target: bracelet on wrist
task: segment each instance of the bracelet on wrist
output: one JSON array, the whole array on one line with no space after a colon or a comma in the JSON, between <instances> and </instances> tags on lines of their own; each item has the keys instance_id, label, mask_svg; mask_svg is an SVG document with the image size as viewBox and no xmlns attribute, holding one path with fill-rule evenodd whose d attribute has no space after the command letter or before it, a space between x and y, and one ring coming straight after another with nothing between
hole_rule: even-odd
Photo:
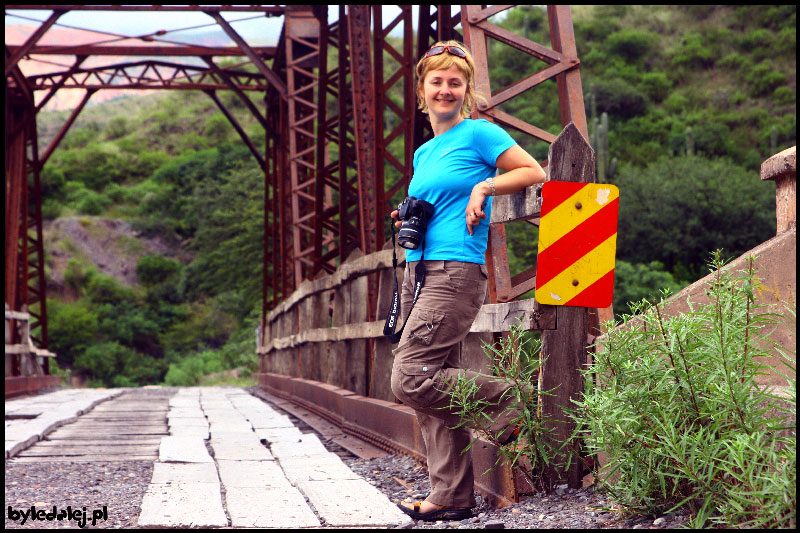
<instances>
[{"instance_id":1,"label":"bracelet on wrist","mask_svg":"<svg viewBox=\"0 0 800 533\"><path fill-rule=\"evenodd\" d=\"M490 196L495 196L495 188L493 182L493 178L487 178L485 181L489 184L490 190Z\"/></svg>"}]
</instances>

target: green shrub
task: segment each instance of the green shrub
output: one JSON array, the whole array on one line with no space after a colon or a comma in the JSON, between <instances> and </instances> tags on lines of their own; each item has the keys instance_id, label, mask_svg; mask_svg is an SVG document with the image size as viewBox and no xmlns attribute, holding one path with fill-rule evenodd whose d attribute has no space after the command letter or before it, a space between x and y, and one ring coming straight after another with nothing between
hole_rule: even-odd
<instances>
[{"instance_id":1,"label":"green shrub","mask_svg":"<svg viewBox=\"0 0 800 533\"><path fill-rule=\"evenodd\" d=\"M613 499L628 510L656 515L682 508L690 510L692 527L706 526L760 528L769 527L792 528L796 526L796 440L793 418L796 407L796 380L789 380L791 395L785 399L757 386L755 379L766 368L754 358L769 355L762 346L770 346L766 336L777 318L755 303L752 258L748 270L740 273L722 272L720 254L716 251L712 264L717 272L707 288L710 304L691 307L689 313L673 317L662 316L661 305L642 302L636 307L637 317L626 316L622 324L602 338L591 366L584 372L586 389L574 419L588 449L609 457L599 481Z\"/></svg>"},{"instance_id":2,"label":"green shrub","mask_svg":"<svg viewBox=\"0 0 800 533\"><path fill-rule=\"evenodd\" d=\"M103 194L82 187L70 192L67 196L68 202L81 214L95 216L102 214L104 210L111 205L111 200Z\"/></svg>"},{"instance_id":3,"label":"green shrub","mask_svg":"<svg viewBox=\"0 0 800 533\"><path fill-rule=\"evenodd\" d=\"M167 258L161 255L155 254L143 256L138 262L136 269L137 276L140 282L145 285L154 285L165 281L172 276L180 272L182 266L180 262L176 260Z\"/></svg>"},{"instance_id":4,"label":"green shrub","mask_svg":"<svg viewBox=\"0 0 800 533\"><path fill-rule=\"evenodd\" d=\"M491 364L491 374L498 380L510 385L496 405L480 397L477 376L470 378L463 372L450 382L450 402L446 409L460 417L456 427L473 428L476 437L464 451L469 450L480 437L498 447L498 458L495 465L506 464L518 468L531 485L547 492L551 491L557 480L550 477L553 467L564 467L555 463L557 445L550 436L551 429L538 405L540 395L547 395L549 391L537 391L537 377L542 365L540 356L541 342L533 333L524 331L515 323L506 337L502 338L497 346L485 344L484 351ZM519 414L509 422L509 426L521 426L521 436L512 443L501 445L500 440L503 434L497 435L488 428L494 421L486 410L506 401L510 397L514 398L508 409L513 410L521 406Z\"/></svg>"},{"instance_id":5,"label":"green shrub","mask_svg":"<svg viewBox=\"0 0 800 533\"><path fill-rule=\"evenodd\" d=\"M686 96L674 92L669 94L663 103L665 110L676 115L682 115L689 110L689 100Z\"/></svg>"},{"instance_id":6,"label":"green shrub","mask_svg":"<svg viewBox=\"0 0 800 533\"><path fill-rule=\"evenodd\" d=\"M776 70L774 65L770 62L765 62L757 65L751 69L747 76L747 80L750 91L750 95L754 97L766 96L779 86L787 83L788 77L782 72Z\"/></svg>"},{"instance_id":7,"label":"green shrub","mask_svg":"<svg viewBox=\"0 0 800 533\"><path fill-rule=\"evenodd\" d=\"M772 99L776 104L781 105L791 104L796 102L796 96L795 92L790 87L784 86L780 86L774 90L772 95Z\"/></svg>"},{"instance_id":8,"label":"green shrub","mask_svg":"<svg viewBox=\"0 0 800 533\"><path fill-rule=\"evenodd\" d=\"M218 112L207 119L205 129L204 131L206 136L212 144L218 144L224 140L231 128L230 124L225 116Z\"/></svg>"},{"instance_id":9,"label":"green shrub","mask_svg":"<svg viewBox=\"0 0 800 533\"><path fill-rule=\"evenodd\" d=\"M653 52L656 41L656 36L648 32L632 29L626 29L609 35L607 39L607 45L612 52L628 60L637 60Z\"/></svg>"},{"instance_id":10,"label":"green shrub","mask_svg":"<svg viewBox=\"0 0 800 533\"><path fill-rule=\"evenodd\" d=\"M50 299L48 303L48 327L49 349L57 354L58 364L71 366L76 357L80 355L94 340L97 329L98 316L79 303L66 304Z\"/></svg>"},{"instance_id":11,"label":"green shrub","mask_svg":"<svg viewBox=\"0 0 800 533\"><path fill-rule=\"evenodd\" d=\"M114 304L123 301L136 301L136 294L132 289L122 284L114 278L110 276L102 274L95 274L89 278L86 288L89 299L95 304L110 303Z\"/></svg>"},{"instance_id":12,"label":"green shrub","mask_svg":"<svg viewBox=\"0 0 800 533\"><path fill-rule=\"evenodd\" d=\"M67 287L71 288L79 294L87 285L91 277L96 274L96 269L93 267L88 267L80 260L72 256L68 261L67 265L64 271L64 281Z\"/></svg>"},{"instance_id":13,"label":"green shrub","mask_svg":"<svg viewBox=\"0 0 800 533\"><path fill-rule=\"evenodd\" d=\"M671 59L670 63L672 67L703 68L707 68L713 66L714 62L714 57L711 50L701 34L693 33L687 33L681 40L676 47L671 50Z\"/></svg>"},{"instance_id":14,"label":"green shrub","mask_svg":"<svg viewBox=\"0 0 800 533\"><path fill-rule=\"evenodd\" d=\"M672 86L672 84L666 74L659 72L650 72L642 75L641 82L641 87L651 100L657 103L661 102L668 96Z\"/></svg>"},{"instance_id":15,"label":"green shrub","mask_svg":"<svg viewBox=\"0 0 800 533\"><path fill-rule=\"evenodd\" d=\"M111 140L118 139L126 135L129 131L127 119L124 117L116 117L110 121L110 122L106 128L105 134L107 139Z\"/></svg>"},{"instance_id":16,"label":"green shrub","mask_svg":"<svg viewBox=\"0 0 800 533\"><path fill-rule=\"evenodd\" d=\"M192 355L186 357L177 364L170 364L164 379L165 386L194 386L199 385L202 377L209 374L225 370L218 352L208 350Z\"/></svg>"},{"instance_id":17,"label":"green shrub","mask_svg":"<svg viewBox=\"0 0 800 533\"><path fill-rule=\"evenodd\" d=\"M600 80L594 81L594 94L596 101L598 113L607 112L611 115L627 119L643 114L646 110L647 104L647 99L637 88L620 79L614 78L612 79Z\"/></svg>"},{"instance_id":18,"label":"green shrub","mask_svg":"<svg viewBox=\"0 0 800 533\"><path fill-rule=\"evenodd\" d=\"M659 295L660 291L666 289L673 293L681 289L683 285L676 281L671 273L666 271L664 265L660 262L656 261L634 264L617 259L615 267L614 296L613 306L615 317L621 318L623 314L630 314L629 302L638 302L644 299L651 299Z\"/></svg>"},{"instance_id":19,"label":"green shrub","mask_svg":"<svg viewBox=\"0 0 800 533\"><path fill-rule=\"evenodd\" d=\"M42 202L41 210L42 218L45 220L54 220L58 218L61 214L64 208L64 207L58 200L54 199L45 198Z\"/></svg>"}]
</instances>

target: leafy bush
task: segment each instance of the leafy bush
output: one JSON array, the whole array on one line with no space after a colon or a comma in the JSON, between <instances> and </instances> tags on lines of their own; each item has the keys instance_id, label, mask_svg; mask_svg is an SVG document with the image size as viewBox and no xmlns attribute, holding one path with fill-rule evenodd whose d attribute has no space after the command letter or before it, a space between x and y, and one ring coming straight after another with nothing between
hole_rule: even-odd
<instances>
[{"instance_id":1,"label":"leafy bush","mask_svg":"<svg viewBox=\"0 0 800 533\"><path fill-rule=\"evenodd\" d=\"M145 285L154 285L165 281L181 271L182 266L180 262L176 260L167 258L161 255L154 254L144 256L138 261L136 269L137 276L140 282Z\"/></svg>"},{"instance_id":2,"label":"leafy bush","mask_svg":"<svg viewBox=\"0 0 800 533\"><path fill-rule=\"evenodd\" d=\"M632 29L625 29L607 36L607 45L612 52L628 60L637 60L654 51L654 47L656 40L654 35L648 32Z\"/></svg>"},{"instance_id":3,"label":"leafy bush","mask_svg":"<svg viewBox=\"0 0 800 533\"><path fill-rule=\"evenodd\" d=\"M651 299L659 295L660 291L666 289L673 293L681 289L682 285L674 279L671 273L664 271L664 265L657 261L634 264L617 259L615 267L614 294L613 306L615 317L621 318L622 315L632 313L628 303L638 302L644 299Z\"/></svg>"},{"instance_id":4,"label":"leafy bush","mask_svg":"<svg viewBox=\"0 0 800 533\"><path fill-rule=\"evenodd\" d=\"M747 76L751 96L756 97L764 96L770 93L777 87L786 83L788 78L784 73L777 70L771 62L763 62L753 67Z\"/></svg>"},{"instance_id":5,"label":"leafy bush","mask_svg":"<svg viewBox=\"0 0 800 533\"><path fill-rule=\"evenodd\" d=\"M657 103L663 101L669 94L672 84L669 79L664 73L658 72L649 72L642 75L641 80L641 87L651 100Z\"/></svg>"},{"instance_id":6,"label":"leafy bush","mask_svg":"<svg viewBox=\"0 0 800 533\"><path fill-rule=\"evenodd\" d=\"M102 274L95 274L90 277L86 287L87 291L87 295L92 302L96 304L110 303L114 304L123 301L136 301L136 295L134 290L121 284L114 278L110 276Z\"/></svg>"},{"instance_id":7,"label":"leafy bush","mask_svg":"<svg viewBox=\"0 0 800 533\"><path fill-rule=\"evenodd\" d=\"M758 175L724 160L712 160L699 156L668 157L664 156L643 169L623 166L614 181L621 190L617 248L618 257L633 263L662 262L675 279L684 282L694 281L706 274L705 257L709 249L723 248L734 257L745 253L755 246L774 236L776 223L774 215L775 189L773 184L759 181Z\"/></svg>"},{"instance_id":8,"label":"leafy bush","mask_svg":"<svg viewBox=\"0 0 800 533\"><path fill-rule=\"evenodd\" d=\"M94 341L97 330L98 316L89 310L81 303L69 304L63 303L50 299L48 303L48 329L49 349L57 354L58 364L71 366L74 360Z\"/></svg>"},{"instance_id":9,"label":"leafy bush","mask_svg":"<svg viewBox=\"0 0 800 533\"><path fill-rule=\"evenodd\" d=\"M68 261L67 265L64 272L64 281L67 287L72 288L78 295L86 287L91 277L96 274L96 269L93 267L88 267L80 260L72 256Z\"/></svg>"},{"instance_id":10,"label":"leafy bush","mask_svg":"<svg viewBox=\"0 0 800 533\"><path fill-rule=\"evenodd\" d=\"M186 357L177 364L170 364L164 380L165 385L170 386L194 386L199 385L202 377L215 372L219 372L225 369L218 352L206 350L195 355Z\"/></svg>"},{"instance_id":11,"label":"leafy bush","mask_svg":"<svg viewBox=\"0 0 800 533\"><path fill-rule=\"evenodd\" d=\"M712 51L705 41L702 34L695 33L690 33L683 36L678 45L671 50L671 67L701 68L707 68L713 66L714 62L714 57Z\"/></svg>"},{"instance_id":12,"label":"leafy bush","mask_svg":"<svg viewBox=\"0 0 800 533\"><path fill-rule=\"evenodd\" d=\"M459 422L455 427L471 427L477 436L464 451L469 450L480 437L498 447L498 458L495 465L504 464L518 467L531 485L545 491L551 491L556 480L551 478L549 473L555 459L557 446L549 435L552 430L545 427L545 419L538 405L539 396L549 392L536 389L537 377L542 365L540 357L541 341L531 332L525 332L517 325L513 325L507 337L501 339L498 346L484 344L484 351L490 362L494 378L510 386L498 402L493 404L479 396L480 386L476 383L478 376L468 377L464 371L449 383L450 404L445 408L459 417ZM519 409L519 414L509 422L509 426L521 426L521 436L512 443L503 446L499 440L505 435L495 433L488 427L496 420L487 413L487 409L493 409L498 405L506 402L508 398L513 398L507 410Z\"/></svg>"},{"instance_id":13,"label":"leafy bush","mask_svg":"<svg viewBox=\"0 0 800 533\"><path fill-rule=\"evenodd\" d=\"M773 91L772 98L775 103L780 105L791 104L796 101L796 96L795 92L790 87L784 86L780 86Z\"/></svg>"},{"instance_id":14,"label":"leafy bush","mask_svg":"<svg viewBox=\"0 0 800 533\"><path fill-rule=\"evenodd\" d=\"M109 123L105 132L107 139L111 140L118 139L126 135L129 131L127 118L123 117L114 117Z\"/></svg>"},{"instance_id":15,"label":"leafy bush","mask_svg":"<svg viewBox=\"0 0 800 533\"><path fill-rule=\"evenodd\" d=\"M617 117L628 119L643 114L647 106L647 99L637 88L622 80L614 78L615 79L597 80L594 83L594 93L596 101L598 113L606 112Z\"/></svg>"},{"instance_id":16,"label":"leafy bush","mask_svg":"<svg viewBox=\"0 0 800 533\"><path fill-rule=\"evenodd\" d=\"M709 522L718 526L757 528L770 527L793 528L796 524L796 440L793 418L796 407L796 380L790 379L791 393L787 399L759 387L754 378L766 368L755 359L770 354L762 347L776 318L754 303L752 257L749 270L736 274L721 271L720 253L716 251L712 264L717 272L707 291L711 303L694 308L686 315L663 317L660 306L643 301L636 307L637 317L626 316L622 324L602 338L592 365L584 373L586 390L575 417L588 449L607 453L608 461L600 479L603 486L619 504L632 511L660 514L687 507L692 515L692 527L704 527Z\"/></svg>"},{"instance_id":17,"label":"leafy bush","mask_svg":"<svg viewBox=\"0 0 800 533\"><path fill-rule=\"evenodd\" d=\"M127 387L159 383L164 375L165 366L164 362L140 353L128 347L115 342L106 342L90 345L75 361L74 370L91 377L94 381L110 387Z\"/></svg>"}]
</instances>

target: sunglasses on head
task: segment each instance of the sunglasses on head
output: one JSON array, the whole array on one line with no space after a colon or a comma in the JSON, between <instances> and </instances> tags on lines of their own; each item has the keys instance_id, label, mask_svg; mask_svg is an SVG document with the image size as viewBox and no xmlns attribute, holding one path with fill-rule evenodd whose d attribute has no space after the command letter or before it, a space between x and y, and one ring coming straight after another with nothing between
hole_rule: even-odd
<instances>
[{"instance_id":1,"label":"sunglasses on head","mask_svg":"<svg viewBox=\"0 0 800 533\"><path fill-rule=\"evenodd\" d=\"M466 58L466 52L458 46L449 45L447 46L435 46L430 49L426 52L426 57L431 57L442 54L446 51L452 55L462 58Z\"/></svg>"}]
</instances>

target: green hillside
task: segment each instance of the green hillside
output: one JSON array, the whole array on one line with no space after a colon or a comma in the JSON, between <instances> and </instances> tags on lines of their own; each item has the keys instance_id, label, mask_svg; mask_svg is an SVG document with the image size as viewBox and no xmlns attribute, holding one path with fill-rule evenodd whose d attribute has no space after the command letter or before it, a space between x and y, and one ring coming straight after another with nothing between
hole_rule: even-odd
<instances>
[{"instance_id":1,"label":"green hillside","mask_svg":"<svg viewBox=\"0 0 800 533\"><path fill-rule=\"evenodd\" d=\"M80 218L88 229L102 218L124 219L143 237L158 237L175 249L173 253L135 255L138 285L126 286L62 238L47 243L46 259L53 286L49 307L51 349L59 355L59 364L99 385L191 384L205 374L236 367L256 368L253 339L260 312L263 229L263 177L257 163L211 100L203 93L175 92L116 100L86 109L43 170L43 210L46 220ZM615 311L626 312L628 301L657 294L660 288L676 289L704 275L709 252L720 247L728 257L738 255L775 234L774 184L759 182L758 167L770 154L796 144L795 6L573 6L573 16L592 140L605 161L602 178L621 187ZM561 130L555 82L548 82L502 108L555 134ZM519 73L542 69L543 63L491 42L491 79L496 90L516 80ZM528 5L511 11L498 23L542 43L549 43L545 10ZM535 258L537 228L520 223L508 225L512 274L520 271ZM258 147L264 145L264 132L234 95L221 94ZM38 125L43 145L53 136L68 113L43 113ZM546 159L547 145L517 139L539 159Z\"/></svg>"}]
</instances>

